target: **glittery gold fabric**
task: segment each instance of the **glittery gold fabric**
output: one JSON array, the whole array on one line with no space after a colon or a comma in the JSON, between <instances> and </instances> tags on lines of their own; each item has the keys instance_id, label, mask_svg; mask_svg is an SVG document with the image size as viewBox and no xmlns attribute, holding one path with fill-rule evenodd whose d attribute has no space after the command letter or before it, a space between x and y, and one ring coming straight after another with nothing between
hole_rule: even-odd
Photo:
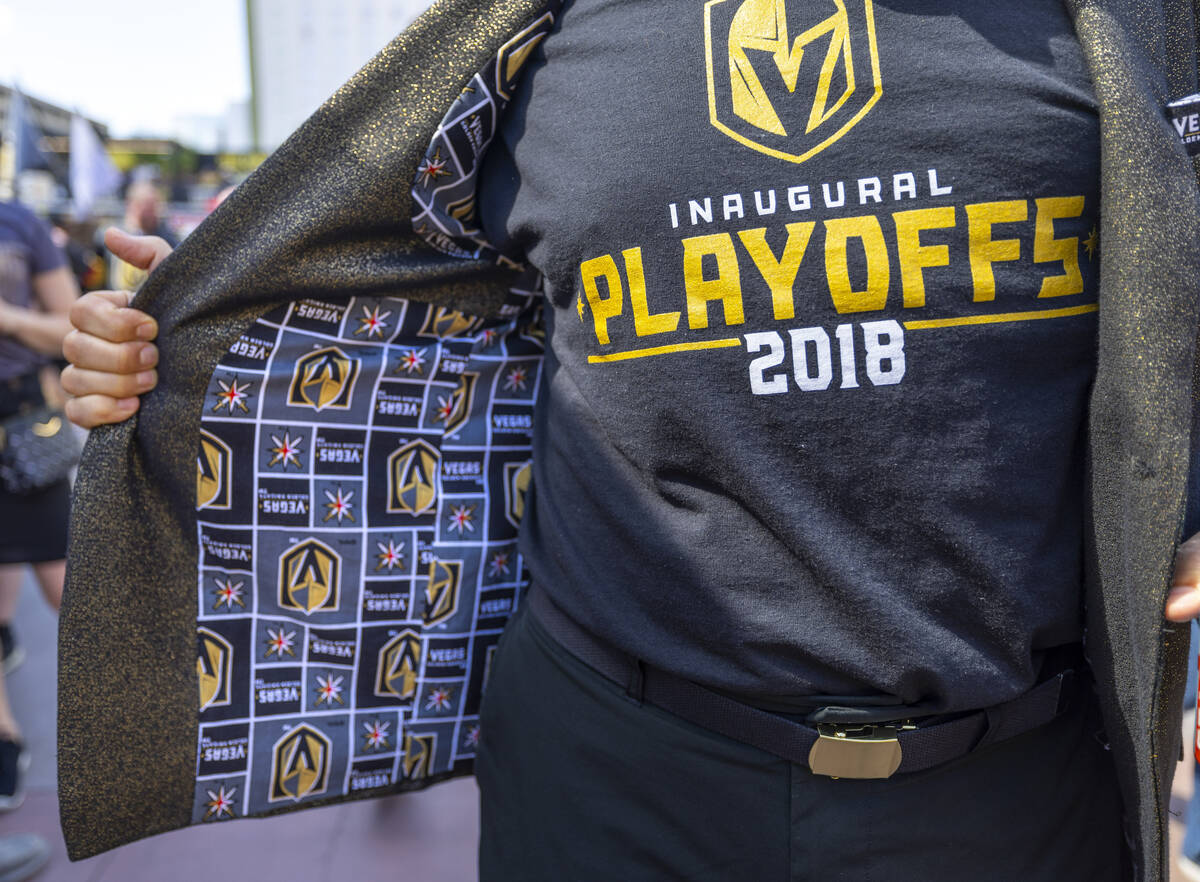
<instances>
[{"instance_id":1,"label":"glittery gold fabric","mask_svg":"<svg viewBox=\"0 0 1200 882\"><path fill-rule=\"evenodd\" d=\"M1196 42L1191 3L1138 0L1074 0L1068 3L1090 66L1101 114L1101 237L1099 360L1090 413L1093 537L1088 549L1086 650L1097 677L1106 730L1117 762L1137 880L1167 880L1167 813L1171 780L1180 752L1180 707L1186 672L1188 626L1164 626L1163 608L1183 519L1193 417L1193 386L1200 293L1200 208L1194 167L1164 115L1164 104L1196 91Z\"/></svg>"},{"instance_id":2,"label":"glittery gold fabric","mask_svg":"<svg viewBox=\"0 0 1200 882\"><path fill-rule=\"evenodd\" d=\"M331 98L152 275L134 304L156 315L160 324L160 381L132 421L92 432L76 482L66 590L59 627L59 795L64 836L72 859L84 858L136 839L189 824L196 766L197 699L195 605L197 562L195 526L196 444L206 385L220 356L254 318L283 303L313 295L327 299L390 295L455 304L455 308L484 316L497 310L517 274L487 261L465 260L437 253L413 233L410 185L433 132L462 88L507 39L530 23L545 5L537 0L440 0Z\"/></svg>"},{"instance_id":3,"label":"glittery gold fabric","mask_svg":"<svg viewBox=\"0 0 1200 882\"><path fill-rule=\"evenodd\" d=\"M409 182L438 120L464 84L506 38L533 20L540 3L443 0L332 99L151 278L137 304L156 313L162 328L161 381L135 421L92 433L77 483L67 589L60 629L60 803L70 856L83 858L134 839L185 825L190 821L196 734L194 463L198 421L206 384L219 357L250 319L281 303L298 298L398 294L484 314L499 305L510 276L494 265L442 256L417 241L410 228ZM1162 609L1182 522L1197 389L1196 351L1200 309L1200 200L1195 169L1162 112L1165 103L1196 90L1194 0L1066 0L1091 67L1101 113L1102 201L1099 364L1090 419L1092 537L1088 547L1087 644L1120 777L1134 855L1129 879L1166 882L1167 797L1178 752L1187 627L1164 627Z\"/></svg>"}]
</instances>

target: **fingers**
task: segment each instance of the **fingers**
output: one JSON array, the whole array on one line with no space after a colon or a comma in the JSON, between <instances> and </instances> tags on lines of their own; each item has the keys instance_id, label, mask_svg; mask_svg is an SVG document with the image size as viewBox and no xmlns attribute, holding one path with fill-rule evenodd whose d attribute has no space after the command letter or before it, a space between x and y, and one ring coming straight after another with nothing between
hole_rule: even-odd
<instances>
[{"instance_id":1,"label":"fingers","mask_svg":"<svg viewBox=\"0 0 1200 882\"><path fill-rule=\"evenodd\" d=\"M1177 550L1174 573L1165 609L1165 617L1171 621L1182 622L1200 616L1200 534L1196 534L1181 544Z\"/></svg>"},{"instance_id":2,"label":"fingers","mask_svg":"<svg viewBox=\"0 0 1200 882\"><path fill-rule=\"evenodd\" d=\"M118 399L103 395L87 395L81 397L69 398L65 405L65 413L72 422L86 429L90 429L103 424L120 422L132 416L138 409L139 399L135 397Z\"/></svg>"},{"instance_id":3,"label":"fingers","mask_svg":"<svg viewBox=\"0 0 1200 882\"><path fill-rule=\"evenodd\" d=\"M63 341L63 354L71 364L62 372L63 389L73 396L64 407L68 418L85 428L122 421L138 410L138 395L156 386L158 350L150 341L158 334L155 320L145 313L128 307L132 295L118 291L96 291L83 296L73 304L70 315L74 328ZM151 237L131 237L122 235L126 239L147 239Z\"/></svg>"},{"instance_id":4,"label":"fingers","mask_svg":"<svg viewBox=\"0 0 1200 882\"><path fill-rule=\"evenodd\" d=\"M157 334L157 324L147 313L127 307L132 295L121 291L95 291L84 295L74 302L70 311L70 319L73 326L81 332L115 343L139 340L152 340Z\"/></svg>"},{"instance_id":5,"label":"fingers","mask_svg":"<svg viewBox=\"0 0 1200 882\"><path fill-rule=\"evenodd\" d=\"M69 364L62 372L61 381L64 391L75 396L84 396L97 394L120 399L139 395L154 388L157 382L157 372L151 368L132 374L121 374L90 370Z\"/></svg>"},{"instance_id":6,"label":"fingers","mask_svg":"<svg viewBox=\"0 0 1200 882\"><path fill-rule=\"evenodd\" d=\"M66 358L72 365L86 370L117 374L134 374L156 366L158 359L158 350L153 344L136 341L116 343L76 330L68 333L63 342L63 351Z\"/></svg>"},{"instance_id":7,"label":"fingers","mask_svg":"<svg viewBox=\"0 0 1200 882\"><path fill-rule=\"evenodd\" d=\"M132 235L111 226L105 233L104 238L105 244L112 253L122 260L144 270L152 271L172 252L172 248L165 240L155 236Z\"/></svg>"}]
</instances>

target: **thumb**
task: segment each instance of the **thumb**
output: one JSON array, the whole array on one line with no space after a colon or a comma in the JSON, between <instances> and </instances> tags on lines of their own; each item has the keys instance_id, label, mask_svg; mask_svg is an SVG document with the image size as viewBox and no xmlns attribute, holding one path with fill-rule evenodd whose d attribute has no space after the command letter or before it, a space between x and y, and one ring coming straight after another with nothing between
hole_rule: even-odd
<instances>
[{"instance_id":1,"label":"thumb","mask_svg":"<svg viewBox=\"0 0 1200 882\"><path fill-rule=\"evenodd\" d=\"M120 259L140 269L152 272L173 250L165 240L155 236L133 235L111 226L105 233L104 239L106 247Z\"/></svg>"}]
</instances>

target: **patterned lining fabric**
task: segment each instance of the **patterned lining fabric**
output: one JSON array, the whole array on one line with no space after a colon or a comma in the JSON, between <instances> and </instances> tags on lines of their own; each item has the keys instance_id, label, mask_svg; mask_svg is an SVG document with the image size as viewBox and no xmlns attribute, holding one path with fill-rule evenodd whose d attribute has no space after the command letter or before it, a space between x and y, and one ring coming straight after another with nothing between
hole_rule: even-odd
<instances>
[{"instance_id":1,"label":"patterned lining fabric","mask_svg":"<svg viewBox=\"0 0 1200 882\"><path fill-rule=\"evenodd\" d=\"M306 802L407 789L470 771L479 733L478 708L494 646L525 585L515 539L530 480L532 418L544 352L538 274L527 271L494 322L398 298L298 301L259 319L227 352L210 380L197 457L199 725L193 824L262 814ZM473 222L477 170L526 59L554 24L549 12L507 43L465 89L437 130L413 186L415 230L442 252L512 264L489 247Z\"/></svg>"}]
</instances>

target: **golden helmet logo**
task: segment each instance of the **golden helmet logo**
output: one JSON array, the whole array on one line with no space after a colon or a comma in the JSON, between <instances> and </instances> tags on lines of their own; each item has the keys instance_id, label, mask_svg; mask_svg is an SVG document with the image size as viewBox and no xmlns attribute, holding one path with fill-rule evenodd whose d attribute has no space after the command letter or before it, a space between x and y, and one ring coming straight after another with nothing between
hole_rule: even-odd
<instances>
[{"instance_id":1,"label":"golden helmet logo","mask_svg":"<svg viewBox=\"0 0 1200 882\"><path fill-rule=\"evenodd\" d=\"M463 565L461 561L445 561L434 558L430 563L426 591L426 606L423 616L424 625L429 626L439 624L452 616L457 611Z\"/></svg>"},{"instance_id":2,"label":"golden helmet logo","mask_svg":"<svg viewBox=\"0 0 1200 882\"><path fill-rule=\"evenodd\" d=\"M405 630L391 639L381 648L377 664L375 695L384 698L392 697L409 701L417 695L417 678L421 663L422 647L420 637L415 631Z\"/></svg>"},{"instance_id":3,"label":"golden helmet logo","mask_svg":"<svg viewBox=\"0 0 1200 882\"><path fill-rule=\"evenodd\" d=\"M232 503L232 451L221 439L202 429L200 433L200 440L197 461L197 509L230 510Z\"/></svg>"},{"instance_id":4,"label":"golden helmet logo","mask_svg":"<svg viewBox=\"0 0 1200 882\"><path fill-rule=\"evenodd\" d=\"M504 465L505 485L505 517L515 527L519 527L525 511L526 501L532 480L532 462L508 463Z\"/></svg>"},{"instance_id":5,"label":"golden helmet logo","mask_svg":"<svg viewBox=\"0 0 1200 882\"><path fill-rule=\"evenodd\" d=\"M520 72L536 47L548 33L554 22L554 14L547 12L501 47L497 54L495 81L496 92L507 101L518 80Z\"/></svg>"},{"instance_id":6,"label":"golden helmet logo","mask_svg":"<svg viewBox=\"0 0 1200 882\"><path fill-rule=\"evenodd\" d=\"M298 801L305 797L324 793L328 784L332 743L322 732L306 724L301 724L279 739L273 747L271 782L268 799L271 803L286 800Z\"/></svg>"},{"instance_id":7,"label":"golden helmet logo","mask_svg":"<svg viewBox=\"0 0 1200 882\"><path fill-rule=\"evenodd\" d=\"M401 446L388 457L388 495L387 512L392 513L406 513L417 517L433 510L437 503L441 455L432 445L423 440L417 440Z\"/></svg>"},{"instance_id":8,"label":"golden helmet logo","mask_svg":"<svg viewBox=\"0 0 1200 882\"><path fill-rule=\"evenodd\" d=\"M335 346L316 350L299 359L296 364L288 395L288 405L298 407L311 407L318 411L328 408L345 410L350 407L354 386L360 370L361 360L351 358Z\"/></svg>"},{"instance_id":9,"label":"golden helmet logo","mask_svg":"<svg viewBox=\"0 0 1200 882\"><path fill-rule=\"evenodd\" d=\"M472 330L480 324L480 320L457 310L450 310L440 306L432 308L420 333L421 336L435 337L439 339L446 339L464 334Z\"/></svg>"},{"instance_id":10,"label":"golden helmet logo","mask_svg":"<svg viewBox=\"0 0 1200 882\"><path fill-rule=\"evenodd\" d=\"M444 434L448 436L452 435L460 429L468 420L473 406L475 389L479 374L475 372L464 372L460 379L458 387L454 390L439 412L438 416L444 423Z\"/></svg>"},{"instance_id":11,"label":"golden helmet logo","mask_svg":"<svg viewBox=\"0 0 1200 882\"><path fill-rule=\"evenodd\" d=\"M705 9L705 34L710 120L713 126L733 139L757 151L793 162L802 163L840 138L868 113L883 93L872 0L823 0L816 2L790 0L709 0Z\"/></svg>"},{"instance_id":12,"label":"golden helmet logo","mask_svg":"<svg viewBox=\"0 0 1200 882\"><path fill-rule=\"evenodd\" d=\"M324 543L314 538L310 538L293 546L281 555L279 563L279 580L278 603L281 608L301 612L307 615L317 612L337 611L339 603L340 555Z\"/></svg>"},{"instance_id":13,"label":"golden helmet logo","mask_svg":"<svg viewBox=\"0 0 1200 882\"><path fill-rule=\"evenodd\" d=\"M406 733L403 742L403 754L401 758L402 772L404 778L411 781L423 779L429 776L431 769L436 743L436 734L415 735Z\"/></svg>"},{"instance_id":14,"label":"golden helmet logo","mask_svg":"<svg viewBox=\"0 0 1200 882\"><path fill-rule=\"evenodd\" d=\"M199 648L196 668L199 682L200 712L212 707L228 706L231 702L231 694L233 649L229 642L211 630L201 627L198 631Z\"/></svg>"}]
</instances>

